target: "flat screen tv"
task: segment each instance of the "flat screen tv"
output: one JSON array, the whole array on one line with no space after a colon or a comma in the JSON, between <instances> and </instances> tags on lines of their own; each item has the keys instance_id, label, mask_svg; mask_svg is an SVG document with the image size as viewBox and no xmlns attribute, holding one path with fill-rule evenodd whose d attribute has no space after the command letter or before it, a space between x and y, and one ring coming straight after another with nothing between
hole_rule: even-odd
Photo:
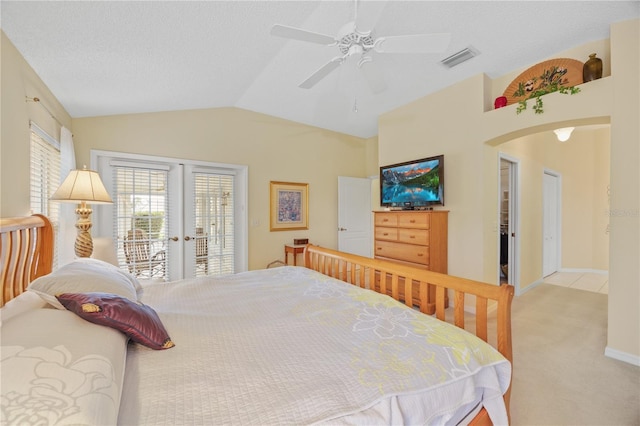
<instances>
[{"instance_id":1,"label":"flat screen tv","mask_svg":"<svg viewBox=\"0 0 640 426\"><path fill-rule=\"evenodd\" d=\"M444 206L444 155L437 156L380 167L380 188L381 206L390 207L400 207L404 209L411 209L439 205Z\"/></svg>"}]
</instances>

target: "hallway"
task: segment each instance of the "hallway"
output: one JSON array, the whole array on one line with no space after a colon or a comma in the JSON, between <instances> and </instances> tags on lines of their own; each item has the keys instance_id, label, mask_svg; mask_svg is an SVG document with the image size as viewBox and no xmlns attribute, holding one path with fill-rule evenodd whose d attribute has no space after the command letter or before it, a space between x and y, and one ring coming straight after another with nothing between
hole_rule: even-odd
<instances>
[{"instance_id":1,"label":"hallway","mask_svg":"<svg viewBox=\"0 0 640 426\"><path fill-rule=\"evenodd\" d=\"M543 279L543 282L549 284L561 286L569 288L595 292L603 294L608 294L608 274L604 273L590 272L557 272Z\"/></svg>"}]
</instances>

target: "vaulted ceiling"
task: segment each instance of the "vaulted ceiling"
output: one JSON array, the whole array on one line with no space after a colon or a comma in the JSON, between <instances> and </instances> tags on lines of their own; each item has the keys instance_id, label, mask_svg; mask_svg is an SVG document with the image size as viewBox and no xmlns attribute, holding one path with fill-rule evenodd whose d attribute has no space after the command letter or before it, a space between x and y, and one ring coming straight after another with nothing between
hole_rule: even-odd
<instances>
[{"instance_id":1,"label":"vaulted ceiling","mask_svg":"<svg viewBox=\"0 0 640 426\"><path fill-rule=\"evenodd\" d=\"M374 94L353 60L345 62L308 90L297 86L340 53L337 47L270 36L272 25L281 24L335 37L346 22L353 21L356 4L353 0L332 1L1 1L0 20L4 32L73 118L80 117L234 106L360 137L376 136L378 115L479 73L495 78L586 42L608 38L610 23L640 17L640 1L612 1L383 1L357 1L360 18L370 12L380 13L372 29L375 37L447 32L452 36L446 49L437 53L372 53L372 63L387 88ZM450 69L439 61L467 47L478 55Z\"/></svg>"}]
</instances>

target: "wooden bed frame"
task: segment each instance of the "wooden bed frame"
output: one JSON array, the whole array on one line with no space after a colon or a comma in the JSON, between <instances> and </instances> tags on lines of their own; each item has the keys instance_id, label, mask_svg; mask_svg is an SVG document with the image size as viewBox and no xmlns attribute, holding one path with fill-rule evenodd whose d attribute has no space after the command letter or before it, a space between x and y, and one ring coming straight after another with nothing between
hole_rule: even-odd
<instances>
[{"instance_id":1,"label":"wooden bed frame","mask_svg":"<svg viewBox=\"0 0 640 426\"><path fill-rule=\"evenodd\" d=\"M48 218L43 215L37 214L29 217L0 218L0 256L2 291L0 295L0 307L23 292L24 292L29 283L39 277L50 273L52 269L54 246L54 237L52 225Z\"/></svg>"},{"instance_id":2,"label":"wooden bed frame","mask_svg":"<svg viewBox=\"0 0 640 426\"><path fill-rule=\"evenodd\" d=\"M408 306L419 309L422 313L431 314L430 309L435 303L435 314L438 319L452 323L465 330L465 303L466 295L475 296L475 335L485 341L490 343L513 364L511 329L511 304L514 293L513 286L505 284L498 286L430 271L392 262L344 253L307 244L304 254L304 265L308 268L363 288L367 288L392 297ZM492 424L484 407L470 424L475 425L488 425ZM496 310L497 314L494 339L490 342L488 328L490 311ZM453 318L447 315L446 307L450 296L453 301ZM510 387L504 396L505 404L509 415ZM435 287L435 300L430 300L430 288ZM419 300L414 297L404 298L405 294L419 294Z\"/></svg>"},{"instance_id":3,"label":"wooden bed frame","mask_svg":"<svg viewBox=\"0 0 640 426\"><path fill-rule=\"evenodd\" d=\"M407 266L395 263L353 255L311 245L306 245L304 253L304 263L306 267L357 286L374 290L392 297L427 314L435 303L435 314L438 319L450 322L463 329L465 325L465 295L475 296L475 335L492 344L512 363L511 316L511 302L514 294L513 287L509 285L498 286ZM0 219L0 258L2 286L0 306L22 293L32 280L51 272L52 267L54 238L51 222L43 215L34 215L29 217L19 217ZM484 407L471 422L472 425L491 425L488 415ZM488 325L492 323L489 313L497 311L497 322L489 334ZM509 414L510 387L503 397ZM435 288L436 300L429 300L430 287ZM447 296L453 301L453 308L446 310ZM408 301L404 299L405 294L419 294L419 298L410 297Z\"/></svg>"}]
</instances>

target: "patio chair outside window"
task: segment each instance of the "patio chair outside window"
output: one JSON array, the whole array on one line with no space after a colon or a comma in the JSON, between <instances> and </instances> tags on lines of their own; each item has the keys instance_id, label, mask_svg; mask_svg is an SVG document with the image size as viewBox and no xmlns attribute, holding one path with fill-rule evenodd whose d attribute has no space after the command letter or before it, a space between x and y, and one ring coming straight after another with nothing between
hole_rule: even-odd
<instances>
[{"instance_id":1,"label":"patio chair outside window","mask_svg":"<svg viewBox=\"0 0 640 426\"><path fill-rule=\"evenodd\" d=\"M208 254L208 237L203 231L203 227L196 227L196 267L204 267L204 274L208 276L208 261L209 263Z\"/></svg>"},{"instance_id":2,"label":"patio chair outside window","mask_svg":"<svg viewBox=\"0 0 640 426\"><path fill-rule=\"evenodd\" d=\"M139 276L144 273L150 277L164 277L165 273L165 266L166 254L164 250L160 250L152 254L152 244L147 234L140 229L129 230L124 243L124 249L125 257L130 273Z\"/></svg>"}]
</instances>

